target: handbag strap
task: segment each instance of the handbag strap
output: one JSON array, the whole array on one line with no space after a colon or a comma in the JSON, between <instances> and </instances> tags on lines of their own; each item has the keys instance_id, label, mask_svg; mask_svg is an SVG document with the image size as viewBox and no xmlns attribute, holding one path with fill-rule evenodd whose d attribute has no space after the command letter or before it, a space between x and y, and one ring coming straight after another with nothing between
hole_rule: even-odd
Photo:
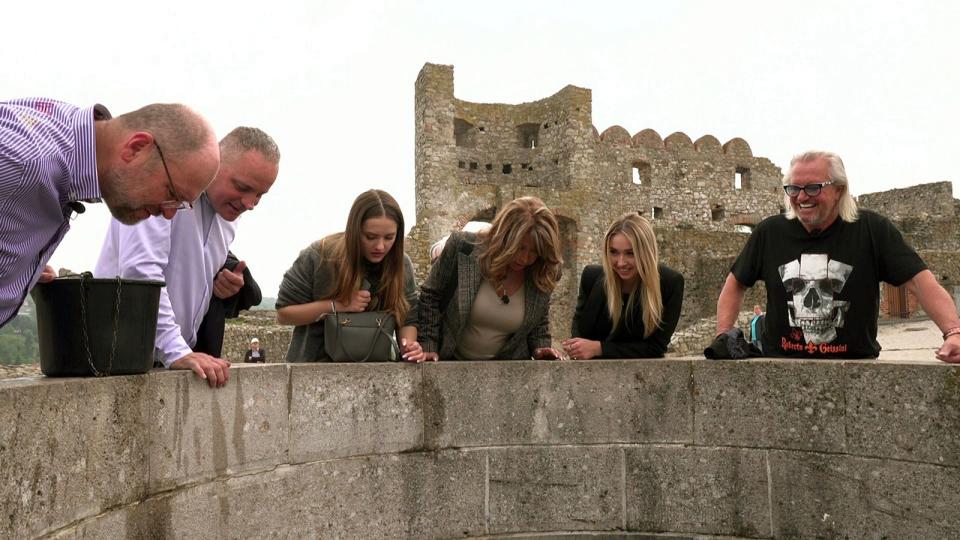
<instances>
[{"instance_id":1,"label":"handbag strap","mask_svg":"<svg viewBox=\"0 0 960 540\"><path fill-rule=\"evenodd\" d=\"M383 322L388 315L385 315L385 317L377 320L378 325L377 334L371 341L370 346L364 357L360 362L365 362L369 360L377 343L377 337L384 336L388 341L397 358L399 358L399 348L394 338L385 331L383 327ZM349 353L347 353L347 354L349 358Z\"/></svg>"},{"instance_id":2,"label":"handbag strap","mask_svg":"<svg viewBox=\"0 0 960 540\"><path fill-rule=\"evenodd\" d=\"M377 323L378 327L376 335L371 340L370 347L362 359L355 359L344 346L341 334L341 325L338 312L336 310L334 301L331 304L335 321L337 346L343 354L353 362L367 362L372 354L376 346L377 338L381 335L387 339L397 358L401 357L399 347L395 339L386 332L383 327L383 319L377 319Z\"/></svg>"}]
</instances>

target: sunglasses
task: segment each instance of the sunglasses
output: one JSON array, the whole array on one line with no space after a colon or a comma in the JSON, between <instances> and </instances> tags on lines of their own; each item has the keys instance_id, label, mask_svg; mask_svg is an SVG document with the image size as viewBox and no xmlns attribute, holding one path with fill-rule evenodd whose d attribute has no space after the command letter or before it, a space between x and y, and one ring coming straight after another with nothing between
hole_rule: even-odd
<instances>
[{"instance_id":1,"label":"sunglasses","mask_svg":"<svg viewBox=\"0 0 960 540\"><path fill-rule=\"evenodd\" d=\"M834 183L832 180L820 183L811 183L804 186L792 185L784 185L783 188L786 194L790 197L797 197L802 190L807 196L812 197L819 195L821 192L823 187Z\"/></svg>"}]
</instances>

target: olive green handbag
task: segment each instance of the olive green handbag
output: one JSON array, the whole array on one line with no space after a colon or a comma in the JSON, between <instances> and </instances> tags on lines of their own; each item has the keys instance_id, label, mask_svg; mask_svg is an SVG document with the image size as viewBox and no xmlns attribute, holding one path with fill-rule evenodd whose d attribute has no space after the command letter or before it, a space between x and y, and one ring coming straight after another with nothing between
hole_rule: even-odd
<instances>
[{"instance_id":1,"label":"olive green handbag","mask_svg":"<svg viewBox=\"0 0 960 540\"><path fill-rule=\"evenodd\" d=\"M324 345L327 355L335 362L397 361L400 356L399 347L394 337L396 326L395 319L392 313L379 311L338 313L334 303L332 303L333 312L324 318Z\"/></svg>"}]
</instances>

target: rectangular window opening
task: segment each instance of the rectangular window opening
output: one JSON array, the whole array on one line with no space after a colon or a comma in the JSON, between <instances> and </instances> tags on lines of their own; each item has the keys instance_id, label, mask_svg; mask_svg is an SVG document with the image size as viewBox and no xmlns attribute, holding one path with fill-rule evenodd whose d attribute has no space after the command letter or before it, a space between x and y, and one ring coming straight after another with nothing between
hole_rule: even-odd
<instances>
[{"instance_id":1,"label":"rectangular window opening","mask_svg":"<svg viewBox=\"0 0 960 540\"><path fill-rule=\"evenodd\" d=\"M751 181L751 173L749 168L743 167L737 167L735 171L735 189L740 190L748 190L752 188Z\"/></svg>"},{"instance_id":2,"label":"rectangular window opening","mask_svg":"<svg viewBox=\"0 0 960 540\"><path fill-rule=\"evenodd\" d=\"M631 175L632 182L634 185L647 187L652 185L651 179L652 173L651 165L645 161L637 161L632 164Z\"/></svg>"},{"instance_id":3,"label":"rectangular window opening","mask_svg":"<svg viewBox=\"0 0 960 540\"><path fill-rule=\"evenodd\" d=\"M725 212L723 206L717 205L712 209L711 214L711 218L713 222L722 221L725 216Z\"/></svg>"}]
</instances>

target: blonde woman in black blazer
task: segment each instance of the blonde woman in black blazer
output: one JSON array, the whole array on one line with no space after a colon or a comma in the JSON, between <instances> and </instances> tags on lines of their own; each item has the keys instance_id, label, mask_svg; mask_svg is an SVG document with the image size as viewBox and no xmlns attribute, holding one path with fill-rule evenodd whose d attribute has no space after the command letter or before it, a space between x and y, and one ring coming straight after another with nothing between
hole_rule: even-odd
<instances>
[{"instance_id":1,"label":"blonde woman in black blazer","mask_svg":"<svg viewBox=\"0 0 960 540\"><path fill-rule=\"evenodd\" d=\"M448 359L473 360L499 359L560 358L560 351L552 348L548 317L550 297L560 277L561 257L559 243L559 229L556 218L539 198L522 197L507 204L494 218L489 229L476 234L459 232L451 235L421 288L418 321L418 338L429 360Z\"/></svg>"},{"instance_id":2,"label":"blonde woman in black blazer","mask_svg":"<svg viewBox=\"0 0 960 540\"><path fill-rule=\"evenodd\" d=\"M655 234L648 221L633 211L618 218L608 229L603 242L602 265L588 265L582 272L578 299L572 325L572 338L564 341L562 346L572 359L611 358L644 358L663 357L680 316L684 286L684 280L681 274L658 262L658 251Z\"/></svg>"}]
</instances>

